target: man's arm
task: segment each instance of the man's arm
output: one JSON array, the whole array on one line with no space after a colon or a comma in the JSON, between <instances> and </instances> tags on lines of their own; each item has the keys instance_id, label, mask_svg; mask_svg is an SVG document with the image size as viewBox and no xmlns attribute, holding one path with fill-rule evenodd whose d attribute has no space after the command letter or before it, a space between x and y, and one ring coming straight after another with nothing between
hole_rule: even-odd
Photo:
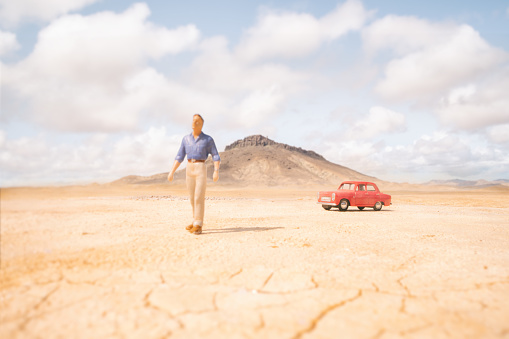
<instances>
[{"instance_id":1,"label":"man's arm","mask_svg":"<svg viewBox=\"0 0 509 339\"><path fill-rule=\"evenodd\" d=\"M218 181L219 175L220 161L220 157L215 144L214 140L210 137L209 152L212 156L212 159L214 163L214 167L213 180L214 182Z\"/></svg>"},{"instance_id":2,"label":"man's arm","mask_svg":"<svg viewBox=\"0 0 509 339\"><path fill-rule=\"evenodd\" d=\"M214 166L213 181L216 182L218 181L219 177L219 171L220 165L220 161L214 161Z\"/></svg>"},{"instance_id":3,"label":"man's arm","mask_svg":"<svg viewBox=\"0 0 509 339\"><path fill-rule=\"evenodd\" d=\"M172 170L169 172L168 177L168 181L172 182L174 178L174 174L180 165L182 163L177 160L175 160Z\"/></svg>"}]
</instances>

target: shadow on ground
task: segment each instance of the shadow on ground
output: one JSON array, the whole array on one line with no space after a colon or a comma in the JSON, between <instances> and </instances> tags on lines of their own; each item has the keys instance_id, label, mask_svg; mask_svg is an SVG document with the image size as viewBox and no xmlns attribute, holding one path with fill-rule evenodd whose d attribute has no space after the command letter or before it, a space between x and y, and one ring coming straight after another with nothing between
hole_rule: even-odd
<instances>
[{"instance_id":1,"label":"shadow on ground","mask_svg":"<svg viewBox=\"0 0 509 339\"><path fill-rule=\"evenodd\" d=\"M202 234L223 233L245 232L255 232L268 231L278 229L284 229L284 227L237 227L233 228L213 229L210 229L204 230Z\"/></svg>"}]
</instances>

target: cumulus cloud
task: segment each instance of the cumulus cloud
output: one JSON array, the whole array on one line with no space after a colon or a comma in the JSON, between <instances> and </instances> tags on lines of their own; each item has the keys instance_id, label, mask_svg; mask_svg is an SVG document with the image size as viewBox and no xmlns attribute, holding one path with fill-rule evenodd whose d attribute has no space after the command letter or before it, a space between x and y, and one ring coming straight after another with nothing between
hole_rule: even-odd
<instances>
[{"instance_id":1,"label":"cumulus cloud","mask_svg":"<svg viewBox=\"0 0 509 339\"><path fill-rule=\"evenodd\" d=\"M27 104L33 121L48 127L65 131L95 132L128 130L138 127L140 115L183 123L190 113L203 112L228 126L251 128L262 125L266 120L283 111L288 100L309 85L310 74L292 69L286 65L270 62L251 63L237 53L238 49L229 47L227 38L216 36L200 40L200 32L192 24L171 30L156 26L147 21L150 11L145 4L135 4L123 13L103 12L88 16L68 15L58 18L40 32L34 51L23 61L5 67L4 86L10 94L5 107L16 107L16 102ZM328 39L334 38L362 24L366 14L360 2L349 1L318 20L313 19ZM182 52L190 49L194 54L188 67L182 68L179 76L170 78L153 67L148 66L148 60ZM240 44L244 48L258 48L256 40L244 37ZM6 117L18 114L14 109L8 109Z\"/></svg>"},{"instance_id":2,"label":"cumulus cloud","mask_svg":"<svg viewBox=\"0 0 509 339\"><path fill-rule=\"evenodd\" d=\"M147 61L187 50L193 47L199 39L199 30L193 25L182 26L172 30L156 26L147 21L150 11L145 4L135 4L122 13L102 12L89 16L69 15L58 18L39 33L38 40L33 52L25 59L14 65L4 66L4 86L15 94L20 102L30 102L32 117L41 124L62 130L79 131L103 131L136 128L139 114L143 109L143 103L138 100L139 96L130 96L128 84L136 81L145 70ZM9 99L16 99L13 94ZM16 112L6 112L12 115Z\"/></svg>"},{"instance_id":3,"label":"cumulus cloud","mask_svg":"<svg viewBox=\"0 0 509 339\"><path fill-rule=\"evenodd\" d=\"M2 56L12 52L20 48L20 46L14 33L4 31L0 31L0 56Z\"/></svg>"},{"instance_id":4,"label":"cumulus cloud","mask_svg":"<svg viewBox=\"0 0 509 339\"><path fill-rule=\"evenodd\" d=\"M467 177L474 178L481 173L488 174L492 176L502 176L506 175L509 164L509 156L500 148L487 145L481 145L474 142L476 136L465 135L461 136L445 131L438 131L430 135L424 135L407 148L406 156L411 160L407 166L414 167L415 170L426 170L431 173L436 173L439 175L447 174L451 177Z\"/></svg>"},{"instance_id":5,"label":"cumulus cloud","mask_svg":"<svg viewBox=\"0 0 509 339\"><path fill-rule=\"evenodd\" d=\"M324 42L335 39L353 30L358 30L363 26L369 15L360 1L350 0L342 4L338 5L333 11L320 18L316 18L308 13L283 12L267 11L260 16L255 26L246 31L241 42L235 52L243 59L253 61L274 57L291 58L304 56L314 51Z\"/></svg>"},{"instance_id":6,"label":"cumulus cloud","mask_svg":"<svg viewBox=\"0 0 509 339\"><path fill-rule=\"evenodd\" d=\"M479 81L475 84L471 84L451 89L447 95L442 98L436 108L436 112L444 123L459 128L471 130L482 129L488 126L494 126L498 124L505 124L509 123L509 98L508 94L509 84L509 64L505 69L501 69L496 73Z\"/></svg>"},{"instance_id":7,"label":"cumulus cloud","mask_svg":"<svg viewBox=\"0 0 509 339\"><path fill-rule=\"evenodd\" d=\"M365 47L371 53L384 49L391 49L397 56L386 65L384 78L376 85L376 92L386 98L394 100L420 100L434 96L466 82L474 80L479 76L488 72L506 60L508 56L505 52L489 45L471 26L450 24L432 23L418 18L408 17L387 16L375 22L363 32Z\"/></svg>"},{"instance_id":8,"label":"cumulus cloud","mask_svg":"<svg viewBox=\"0 0 509 339\"><path fill-rule=\"evenodd\" d=\"M24 20L49 21L61 15L84 7L99 1L100 0L47 0L43 1L35 0L0 0L0 21L2 25L13 26Z\"/></svg>"},{"instance_id":9,"label":"cumulus cloud","mask_svg":"<svg viewBox=\"0 0 509 339\"><path fill-rule=\"evenodd\" d=\"M509 141L509 124L504 124L500 125L494 126L488 129L488 133L489 139L493 142L501 144L504 143L508 143Z\"/></svg>"},{"instance_id":10,"label":"cumulus cloud","mask_svg":"<svg viewBox=\"0 0 509 339\"><path fill-rule=\"evenodd\" d=\"M75 183L97 181L104 182L117 179L123 176L134 174L141 175L151 175L168 171L180 144L181 136L169 135L164 127L151 127L145 132L126 136L118 140L105 134L97 134L87 137L76 143L49 143L44 135L14 139L8 139L3 131L0 131L0 141L2 145L0 152L0 166L2 170L2 186L15 186L36 184L61 183Z\"/></svg>"},{"instance_id":11,"label":"cumulus cloud","mask_svg":"<svg viewBox=\"0 0 509 339\"><path fill-rule=\"evenodd\" d=\"M406 127L406 120L404 115L393 111L383 107L376 106L371 108L368 115L362 118L354 124L347 134L347 138L364 139L370 139L388 133L392 133L403 132Z\"/></svg>"},{"instance_id":12,"label":"cumulus cloud","mask_svg":"<svg viewBox=\"0 0 509 339\"><path fill-rule=\"evenodd\" d=\"M423 105L436 114L445 125L463 129L479 129L509 121L507 110L509 99L506 93L509 86L509 75L507 63L509 56L507 52L489 45L472 26L449 23L435 23L413 17L386 16L370 25L362 32L365 50L372 55L384 50L391 52L390 59L386 65L383 78L375 85L375 92L385 99L393 101L407 101Z\"/></svg>"},{"instance_id":13,"label":"cumulus cloud","mask_svg":"<svg viewBox=\"0 0 509 339\"><path fill-rule=\"evenodd\" d=\"M196 57L188 68L185 76L188 86L196 91L212 94L217 98L216 103L221 105L208 104L206 111L216 119L222 119L227 126L248 128L261 125L272 116L281 112L286 102L292 97L306 88L306 83L311 76L307 73L291 69L285 65L268 62L254 64L246 63L228 48L227 40L223 37L212 37L203 41L200 46L200 55Z\"/></svg>"},{"instance_id":14,"label":"cumulus cloud","mask_svg":"<svg viewBox=\"0 0 509 339\"><path fill-rule=\"evenodd\" d=\"M446 131L437 131L430 134L424 134L408 144L389 146L382 142L375 142L364 140L350 140L335 142L325 142L322 146L324 156L328 159L363 173L377 177L381 179L399 182L406 181L415 181L421 174L424 181L429 180L430 176L442 178L477 178L480 174L503 179L507 174L509 167L509 157L502 144L500 148L495 145L481 145L474 142L475 137L468 135L460 135Z\"/></svg>"}]
</instances>

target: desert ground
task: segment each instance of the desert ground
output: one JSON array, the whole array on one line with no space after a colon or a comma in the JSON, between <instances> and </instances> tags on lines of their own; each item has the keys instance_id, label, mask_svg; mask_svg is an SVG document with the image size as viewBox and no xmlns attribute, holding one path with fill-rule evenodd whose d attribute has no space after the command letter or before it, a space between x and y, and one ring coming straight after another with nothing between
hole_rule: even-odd
<instances>
[{"instance_id":1,"label":"desert ground","mask_svg":"<svg viewBox=\"0 0 509 339\"><path fill-rule=\"evenodd\" d=\"M435 191L431 189L416 191L393 188L384 192L392 194L393 204L377 212L370 210L326 211L315 203L315 189L209 187L207 192L206 217L203 234L194 236L183 229L190 221L191 208L183 185L110 186L104 185L52 188L14 188L1 190L0 338L407 338L509 338L509 191L502 189Z\"/></svg>"}]
</instances>

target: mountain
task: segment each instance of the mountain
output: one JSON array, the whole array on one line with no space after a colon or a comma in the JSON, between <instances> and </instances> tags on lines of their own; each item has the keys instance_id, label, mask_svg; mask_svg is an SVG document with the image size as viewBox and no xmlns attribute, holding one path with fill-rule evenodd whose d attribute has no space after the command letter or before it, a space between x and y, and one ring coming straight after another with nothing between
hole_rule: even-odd
<instances>
[{"instance_id":1,"label":"mountain","mask_svg":"<svg viewBox=\"0 0 509 339\"><path fill-rule=\"evenodd\" d=\"M220 179L218 184L246 186L305 186L326 184L335 186L344 180L356 180L379 181L379 180L346 167L328 161L316 152L276 142L261 135L253 135L236 141L225 147L225 151L220 153L221 160ZM116 180L113 184L158 184L167 183L167 172L146 177L132 175ZM175 175L174 183L185 183L185 169L180 169ZM213 163L210 157L206 162L208 170L208 178L212 180Z\"/></svg>"},{"instance_id":2,"label":"mountain","mask_svg":"<svg viewBox=\"0 0 509 339\"><path fill-rule=\"evenodd\" d=\"M453 179L449 180L433 180L426 183L423 185L434 186L444 186L469 189L476 188L484 188L496 186L504 186L509 187L509 180L505 179L500 179L491 181L483 180L470 180Z\"/></svg>"}]
</instances>

